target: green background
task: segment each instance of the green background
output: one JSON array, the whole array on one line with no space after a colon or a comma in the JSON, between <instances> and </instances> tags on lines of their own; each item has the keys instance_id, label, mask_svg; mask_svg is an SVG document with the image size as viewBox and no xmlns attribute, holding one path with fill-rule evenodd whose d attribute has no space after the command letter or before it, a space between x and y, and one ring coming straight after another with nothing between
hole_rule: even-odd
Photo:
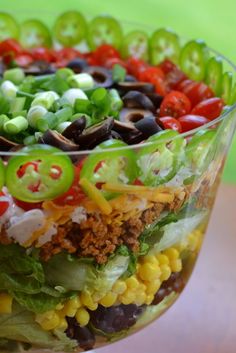
<instances>
[{"instance_id":1,"label":"green background","mask_svg":"<svg viewBox=\"0 0 236 353\"><path fill-rule=\"evenodd\" d=\"M201 38L205 40L209 46L219 51L236 63L236 51L233 38L236 31L236 0L199 0L195 1L177 0L76 0L0 0L0 11L8 11L16 14L20 21L30 17L34 14L51 25L56 15L65 10L72 9L76 9L87 15L92 16L103 13L107 13L115 16L123 20L128 20L147 24L156 28L163 26L172 28L180 35L190 38ZM235 138L227 161L224 176L226 182L236 182L236 138Z\"/></svg>"}]
</instances>

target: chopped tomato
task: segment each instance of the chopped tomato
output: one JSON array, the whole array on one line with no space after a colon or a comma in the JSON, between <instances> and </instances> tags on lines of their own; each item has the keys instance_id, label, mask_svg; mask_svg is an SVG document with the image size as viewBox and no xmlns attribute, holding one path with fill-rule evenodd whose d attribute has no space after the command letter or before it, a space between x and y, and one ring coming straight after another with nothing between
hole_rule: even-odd
<instances>
[{"instance_id":1,"label":"chopped tomato","mask_svg":"<svg viewBox=\"0 0 236 353\"><path fill-rule=\"evenodd\" d=\"M4 213L8 210L9 204L9 202L6 198L5 200L5 196L6 196L4 192L0 191L0 216L4 215Z\"/></svg>"},{"instance_id":2,"label":"chopped tomato","mask_svg":"<svg viewBox=\"0 0 236 353\"><path fill-rule=\"evenodd\" d=\"M49 48L40 47L38 48L33 49L32 54L34 60L42 61L51 62L53 58L51 51L51 50L47 49Z\"/></svg>"},{"instance_id":3,"label":"chopped tomato","mask_svg":"<svg viewBox=\"0 0 236 353\"><path fill-rule=\"evenodd\" d=\"M126 70L127 68L126 62L121 59L117 58L109 58L108 60L104 62L104 66L109 69L112 69L115 64L117 64L125 68Z\"/></svg>"},{"instance_id":4,"label":"chopped tomato","mask_svg":"<svg viewBox=\"0 0 236 353\"><path fill-rule=\"evenodd\" d=\"M146 63L142 60L134 57L130 57L127 61L127 67L129 74L134 75L132 76L138 77L139 73L143 71L148 67L147 63Z\"/></svg>"},{"instance_id":5,"label":"chopped tomato","mask_svg":"<svg viewBox=\"0 0 236 353\"><path fill-rule=\"evenodd\" d=\"M145 68L139 72L138 77L138 78L140 81L154 83L156 78L157 77L163 79L164 79L165 76L161 68L157 67L150 67L152 66Z\"/></svg>"},{"instance_id":6,"label":"chopped tomato","mask_svg":"<svg viewBox=\"0 0 236 353\"><path fill-rule=\"evenodd\" d=\"M207 99L199 103L195 106L191 112L191 114L200 115L201 115L211 120L213 120L219 116L220 116L221 113L224 106L224 103L222 99L217 97L215 97L213 98Z\"/></svg>"},{"instance_id":7,"label":"chopped tomato","mask_svg":"<svg viewBox=\"0 0 236 353\"><path fill-rule=\"evenodd\" d=\"M103 44L97 48L96 49L93 53L93 55L94 59L97 64L97 65L101 65L103 66L107 60L108 61L110 59L116 58L120 59L120 55L118 51L112 46L108 44Z\"/></svg>"},{"instance_id":8,"label":"chopped tomato","mask_svg":"<svg viewBox=\"0 0 236 353\"><path fill-rule=\"evenodd\" d=\"M178 120L181 125L182 129L182 132L186 132L199 127L211 121L203 116L188 114L190 115L185 115L180 117Z\"/></svg>"},{"instance_id":9,"label":"chopped tomato","mask_svg":"<svg viewBox=\"0 0 236 353\"><path fill-rule=\"evenodd\" d=\"M42 202L34 203L30 203L19 200L15 198L14 197L15 204L19 207L26 211L30 211L30 210L34 209L38 208L36 209L42 208Z\"/></svg>"},{"instance_id":10,"label":"chopped tomato","mask_svg":"<svg viewBox=\"0 0 236 353\"><path fill-rule=\"evenodd\" d=\"M22 68L27 67L32 64L34 60L33 59L31 55L29 54L20 54L15 57L14 61L17 65L17 66L22 67L24 67Z\"/></svg>"},{"instance_id":11,"label":"chopped tomato","mask_svg":"<svg viewBox=\"0 0 236 353\"><path fill-rule=\"evenodd\" d=\"M181 71L181 70L176 67L175 69L166 74L165 81L168 88L168 91L170 91L176 88L182 81L186 79L186 74Z\"/></svg>"},{"instance_id":12,"label":"chopped tomato","mask_svg":"<svg viewBox=\"0 0 236 353\"><path fill-rule=\"evenodd\" d=\"M20 44L14 39L6 39L0 43L0 56L3 56L9 54L13 54L13 56L18 55L22 53L22 48Z\"/></svg>"},{"instance_id":13,"label":"chopped tomato","mask_svg":"<svg viewBox=\"0 0 236 353\"><path fill-rule=\"evenodd\" d=\"M166 74L167 74L172 71L176 69L177 67L171 60L167 59L166 59L158 65L159 69L160 67L162 71Z\"/></svg>"},{"instance_id":14,"label":"chopped tomato","mask_svg":"<svg viewBox=\"0 0 236 353\"><path fill-rule=\"evenodd\" d=\"M179 132L180 133L182 132L182 128L180 122L176 119L172 117L164 116L166 117L163 117L159 118L157 122L161 122L161 123L165 129L171 129Z\"/></svg>"},{"instance_id":15,"label":"chopped tomato","mask_svg":"<svg viewBox=\"0 0 236 353\"><path fill-rule=\"evenodd\" d=\"M176 118L179 118L180 116L188 114L191 110L191 103L189 99L186 95L181 92L176 91L172 91L165 96L161 104L160 109L160 117L169 116Z\"/></svg>"}]
</instances>

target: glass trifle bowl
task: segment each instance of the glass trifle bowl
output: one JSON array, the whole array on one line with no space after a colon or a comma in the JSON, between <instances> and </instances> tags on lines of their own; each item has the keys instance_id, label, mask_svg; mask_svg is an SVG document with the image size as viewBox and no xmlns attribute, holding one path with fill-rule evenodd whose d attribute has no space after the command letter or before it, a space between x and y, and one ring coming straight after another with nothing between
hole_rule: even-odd
<instances>
[{"instance_id":1,"label":"glass trifle bowl","mask_svg":"<svg viewBox=\"0 0 236 353\"><path fill-rule=\"evenodd\" d=\"M57 18L53 33L55 45L52 50L52 36L45 25L37 20L26 21L21 27L20 45L16 39L19 35L15 20L9 14L0 14L0 23L4 29L0 44L1 68L0 107L0 352L79 352L99 347L132 334L156 319L174 303L187 283L199 253L211 212L228 150L235 130L236 118L236 89L232 87L232 73L236 69L228 60L207 48L203 42L181 40L171 31L162 29L155 31L149 37L141 25L138 30L123 34L120 24L113 18L101 16L94 18L86 29L84 16L73 10ZM129 31L130 25L124 23L122 28Z\"/></svg>"}]
</instances>

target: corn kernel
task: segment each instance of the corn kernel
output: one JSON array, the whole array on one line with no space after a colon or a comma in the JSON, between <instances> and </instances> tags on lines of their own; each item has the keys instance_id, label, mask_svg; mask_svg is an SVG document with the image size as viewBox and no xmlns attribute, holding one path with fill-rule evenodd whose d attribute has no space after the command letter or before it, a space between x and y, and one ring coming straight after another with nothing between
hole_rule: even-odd
<instances>
[{"instance_id":1,"label":"corn kernel","mask_svg":"<svg viewBox=\"0 0 236 353\"><path fill-rule=\"evenodd\" d=\"M161 282L165 281L169 278L171 274L171 270L169 265L164 264L160 266L161 271L161 275L160 278Z\"/></svg>"},{"instance_id":2,"label":"corn kernel","mask_svg":"<svg viewBox=\"0 0 236 353\"><path fill-rule=\"evenodd\" d=\"M66 302L63 309L60 311L64 313L64 315L70 317L74 317L79 307L81 307L81 302L79 296L75 297Z\"/></svg>"},{"instance_id":3,"label":"corn kernel","mask_svg":"<svg viewBox=\"0 0 236 353\"><path fill-rule=\"evenodd\" d=\"M85 292L82 292L80 297L81 303L89 309L92 310L96 310L97 306L97 303L95 303L91 295L88 291L83 291Z\"/></svg>"},{"instance_id":4,"label":"corn kernel","mask_svg":"<svg viewBox=\"0 0 236 353\"><path fill-rule=\"evenodd\" d=\"M127 288L127 283L126 285L125 281L119 280L117 280L113 286L112 289L113 292L117 294L121 294L125 292Z\"/></svg>"},{"instance_id":5,"label":"corn kernel","mask_svg":"<svg viewBox=\"0 0 236 353\"><path fill-rule=\"evenodd\" d=\"M152 263L155 265L159 264L158 263L158 262L157 258L153 255L147 255L143 257L142 261L145 263L147 262Z\"/></svg>"},{"instance_id":6,"label":"corn kernel","mask_svg":"<svg viewBox=\"0 0 236 353\"><path fill-rule=\"evenodd\" d=\"M76 316L75 314L76 319L80 326L85 326L89 323L90 317L90 316L88 312L85 308L79 308L77 311Z\"/></svg>"},{"instance_id":7,"label":"corn kernel","mask_svg":"<svg viewBox=\"0 0 236 353\"><path fill-rule=\"evenodd\" d=\"M160 265L168 265L169 263L169 258L165 255L161 253L158 253L156 256L157 260L158 260Z\"/></svg>"},{"instance_id":8,"label":"corn kernel","mask_svg":"<svg viewBox=\"0 0 236 353\"><path fill-rule=\"evenodd\" d=\"M61 317L60 322L57 328L62 329L64 331L68 328L68 324L65 318L62 318Z\"/></svg>"},{"instance_id":9,"label":"corn kernel","mask_svg":"<svg viewBox=\"0 0 236 353\"><path fill-rule=\"evenodd\" d=\"M140 282L138 290L141 291L146 292L146 285L142 282Z\"/></svg>"},{"instance_id":10,"label":"corn kernel","mask_svg":"<svg viewBox=\"0 0 236 353\"><path fill-rule=\"evenodd\" d=\"M145 303L146 299L146 297L147 297L145 292L143 291L139 291L136 293L135 304L139 306L139 305L143 305Z\"/></svg>"},{"instance_id":11,"label":"corn kernel","mask_svg":"<svg viewBox=\"0 0 236 353\"><path fill-rule=\"evenodd\" d=\"M139 284L139 282L135 276L132 276L130 277L125 281L127 285L127 287L134 290L138 288Z\"/></svg>"},{"instance_id":12,"label":"corn kernel","mask_svg":"<svg viewBox=\"0 0 236 353\"><path fill-rule=\"evenodd\" d=\"M180 272L182 269L182 261L179 259L175 259L177 260L172 260L170 263L171 270L174 272Z\"/></svg>"},{"instance_id":13,"label":"corn kernel","mask_svg":"<svg viewBox=\"0 0 236 353\"><path fill-rule=\"evenodd\" d=\"M179 253L177 249L173 248L169 248L167 249L163 252L167 257L168 257L170 261L173 260L177 259L179 257Z\"/></svg>"},{"instance_id":14,"label":"corn kernel","mask_svg":"<svg viewBox=\"0 0 236 353\"><path fill-rule=\"evenodd\" d=\"M150 263L145 263L140 267L139 274L139 275L142 280L151 281L156 279L160 277L161 273L159 266L155 266L154 264Z\"/></svg>"},{"instance_id":15,"label":"corn kernel","mask_svg":"<svg viewBox=\"0 0 236 353\"><path fill-rule=\"evenodd\" d=\"M12 311L12 302L13 298L8 294L6 293L0 293L0 314L10 314Z\"/></svg>"},{"instance_id":16,"label":"corn kernel","mask_svg":"<svg viewBox=\"0 0 236 353\"><path fill-rule=\"evenodd\" d=\"M148 305L150 305L154 299L154 295L150 294L149 293L146 297L146 299L145 303Z\"/></svg>"},{"instance_id":17,"label":"corn kernel","mask_svg":"<svg viewBox=\"0 0 236 353\"><path fill-rule=\"evenodd\" d=\"M161 281L158 279L155 280L146 284L146 292L149 296L150 294L152 295L156 294L156 293L159 289L161 285Z\"/></svg>"},{"instance_id":18,"label":"corn kernel","mask_svg":"<svg viewBox=\"0 0 236 353\"><path fill-rule=\"evenodd\" d=\"M123 304L127 305L135 302L136 295L135 292L131 291L132 290L127 289L125 293L122 294L119 298L122 304Z\"/></svg>"},{"instance_id":19,"label":"corn kernel","mask_svg":"<svg viewBox=\"0 0 236 353\"><path fill-rule=\"evenodd\" d=\"M99 302L102 306L106 307L110 307L116 302L117 298L117 294L113 292L110 292L106 294Z\"/></svg>"},{"instance_id":20,"label":"corn kernel","mask_svg":"<svg viewBox=\"0 0 236 353\"><path fill-rule=\"evenodd\" d=\"M60 321L61 321L59 314L52 310L41 314L37 314L36 317L35 321L40 324L40 325L43 329L47 331L52 330L56 328L60 325Z\"/></svg>"}]
</instances>

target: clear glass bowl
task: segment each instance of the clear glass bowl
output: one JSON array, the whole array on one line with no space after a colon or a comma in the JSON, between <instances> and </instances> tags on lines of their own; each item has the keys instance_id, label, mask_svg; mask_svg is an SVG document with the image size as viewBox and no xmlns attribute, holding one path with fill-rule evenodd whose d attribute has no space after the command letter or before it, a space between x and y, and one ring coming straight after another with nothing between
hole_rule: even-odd
<instances>
[{"instance_id":1,"label":"clear glass bowl","mask_svg":"<svg viewBox=\"0 0 236 353\"><path fill-rule=\"evenodd\" d=\"M188 282L200 250L216 195L226 156L236 127L236 105L226 110L221 117L202 127L183 134L162 138L152 142L131 146L95 151L72 152L68 154L41 150L32 151L0 152L6 171L5 184L2 189L10 206L6 214L0 218L0 259L7 274L1 281L13 287L10 293L14 298L12 312L0 315L2 338L18 341L20 345L9 347L12 352L27 352L80 351L89 348L97 348L133 333L155 320L175 302ZM72 162L79 164L87 157L93 168L84 174L79 184L87 193L76 205L71 205L70 196L64 206L54 202L53 193L57 186L57 171L67 178L71 177L70 170ZM28 190L29 183L37 188L39 178L44 184L48 197L43 197L33 210L23 210L14 198L21 194L23 202L29 197ZM112 177L101 189L94 189L93 183L87 183L89 176L94 182L100 172ZM12 298L4 292L0 292L0 306L8 306ZM234 71L234 67L224 58L224 65ZM123 172L113 181L117 169ZM65 332L74 340L67 339ZM135 176L140 182L134 183Z\"/></svg>"}]
</instances>

